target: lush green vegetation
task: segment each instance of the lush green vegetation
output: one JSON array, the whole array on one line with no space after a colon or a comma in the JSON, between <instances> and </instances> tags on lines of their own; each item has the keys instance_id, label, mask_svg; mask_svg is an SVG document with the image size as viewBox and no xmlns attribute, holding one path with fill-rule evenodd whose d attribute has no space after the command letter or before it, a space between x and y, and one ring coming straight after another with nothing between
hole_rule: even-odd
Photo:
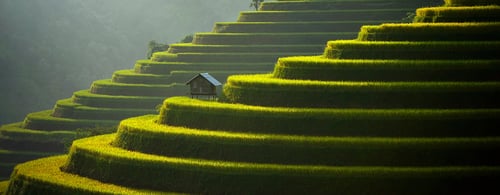
<instances>
[{"instance_id":1,"label":"lush green vegetation","mask_svg":"<svg viewBox=\"0 0 500 195\"><path fill-rule=\"evenodd\" d=\"M144 190L136 189L109 184L99 181L82 177L60 171L60 167L66 162L66 156L57 156L44 159L37 160L17 166L13 175L10 181L11 185L7 192L9 194L16 194L20 193L31 194L99 194L167 194L164 192L157 192L149 190Z\"/></svg>"},{"instance_id":2,"label":"lush green vegetation","mask_svg":"<svg viewBox=\"0 0 500 195\"><path fill-rule=\"evenodd\" d=\"M137 73L133 70L123 70L115 72L112 79L113 82L124 83L147 84L159 84L172 83L182 81L187 81L193 77L193 76L198 74L204 70L200 68L200 69L196 70L192 70L184 71L181 70L177 71L173 71L168 75L149 74ZM210 70L210 74L219 80L224 81L229 75L238 74L253 73L253 74L257 73L261 71L254 71L234 70L230 71L220 70ZM269 72L267 71L262 71L263 72Z\"/></svg>"},{"instance_id":3,"label":"lush green vegetation","mask_svg":"<svg viewBox=\"0 0 500 195\"><path fill-rule=\"evenodd\" d=\"M182 70L187 71L215 71L220 70L233 71L260 71L265 70L272 71L273 64L272 62L260 63L234 62L236 63L204 63L206 62L198 63L174 62L164 62L142 61L137 61L134 67L136 73L145 73L166 74L170 74L174 71Z\"/></svg>"},{"instance_id":4,"label":"lush green vegetation","mask_svg":"<svg viewBox=\"0 0 500 195\"><path fill-rule=\"evenodd\" d=\"M198 194L424 194L483 193L498 190L496 185L500 180L500 161L493 157L500 149L500 105L498 101L500 92L498 52L500 47L498 38L473 37L489 32L496 33L497 23L465 24L471 28L463 28L457 23L433 25L389 24L375 27L366 25L366 32L381 34L381 41L366 41L361 34L358 40L328 42L323 56L293 57L279 60L274 73L230 76L224 90L224 95L215 101L206 101L184 97L167 98L159 108L161 114L130 118L120 122L117 133L92 137L74 141L68 156L49 158L20 165L14 173L11 182L12 192L83 193L105 193L116 187L124 193L137 193L136 189L156 190ZM215 33L198 33L191 44L179 44L177 50L156 53L153 60L164 60L169 62L139 61L134 70L117 71L114 80L96 81L90 91L80 92L81 96L94 101L115 99L112 94L118 95L116 101L133 102L129 107L140 108L142 99L149 104L170 90L186 88L183 82L169 84L147 84L183 78L197 68L206 69L226 68L220 75L243 70L251 72L270 62L259 59L277 54L270 51L275 45L314 44L326 33L284 33ZM302 3L304 9L322 4L322 9L344 9L356 3L361 8L415 5L416 1L382 0L334 0L330 1L280 1L262 5L262 10L274 5L294 7ZM69 99L58 102L51 116L101 118L116 112L129 111L115 103L99 108L78 104ZM416 34L421 31L423 37L441 33L450 34L450 29L464 30L464 40L455 41L460 35L450 35L452 41L433 38L416 41L392 41L383 34L409 33L411 40L420 40ZM75 129L75 135L97 135L110 129ZM11 153L20 160L28 155L7 149L0 153L0 159ZM232 23L221 23L217 28L241 28ZM266 26L261 22L250 22L248 26ZM38 166L33 174L21 170ZM104 191L94 190L80 184L104 189ZM51 178L68 178L64 184L57 184L63 180ZM95 181L108 183L112 186L103 186ZM248 52L261 48L268 51ZM293 35L304 40L293 40ZM9 137L0 133L0 139ZM221 39L229 42L218 43ZM149 109L130 109L136 111Z\"/></svg>"},{"instance_id":5,"label":"lush green vegetation","mask_svg":"<svg viewBox=\"0 0 500 195\"><path fill-rule=\"evenodd\" d=\"M323 55L328 58L341 59L414 59L423 60L446 59L462 60L469 59L497 59L496 55L491 55L500 52L500 42L496 41L467 41L463 40L459 41L424 41L420 42L410 41L370 41L348 40L339 40L335 41L329 41Z\"/></svg>"},{"instance_id":6,"label":"lush green vegetation","mask_svg":"<svg viewBox=\"0 0 500 195\"><path fill-rule=\"evenodd\" d=\"M280 58L275 66L273 77L285 79L315 80L334 81L332 80L353 81L493 81L498 79L500 68L500 60L400 60L348 60L330 59L319 56L303 56L301 57L294 57Z\"/></svg>"},{"instance_id":7,"label":"lush green vegetation","mask_svg":"<svg viewBox=\"0 0 500 195\"><path fill-rule=\"evenodd\" d=\"M102 181L133 187L194 193L210 192L217 193L254 193L258 194L289 193L352 193L381 192L404 192L409 188L414 189L417 194L448 190L450 186L454 186L454 190L467 190L469 185L480 186L482 190L490 189L489 185L498 181L497 175L500 169L493 167L414 167L383 167L371 166L367 167L351 166L347 167L339 166L257 164L244 162L214 161L198 159L165 157L129 151L115 147L111 147L109 143L113 140L114 134L79 140L75 141L72 147L69 159L65 167L66 171ZM480 182L476 180L479 175L486 180ZM367 185L370 189L358 187ZM447 181L447 185L441 182Z\"/></svg>"},{"instance_id":8,"label":"lush green vegetation","mask_svg":"<svg viewBox=\"0 0 500 195\"><path fill-rule=\"evenodd\" d=\"M413 10L417 7L421 7L435 5L443 5L442 0L426 0L422 1L408 0L332 0L323 1L319 0L317 1L271 1L263 3L260 9L262 11L275 11L306 10L333 10L356 9L382 9L395 8L399 9L404 8L408 8L409 10Z\"/></svg>"},{"instance_id":9,"label":"lush green vegetation","mask_svg":"<svg viewBox=\"0 0 500 195\"><path fill-rule=\"evenodd\" d=\"M347 32L330 32L326 33L321 33L196 33L194 38L193 43L198 44L213 44L217 45L221 44L234 45L242 45L247 44L251 45L256 44L286 44L323 44L325 40L340 39L350 39L355 38L357 33Z\"/></svg>"},{"instance_id":10,"label":"lush green vegetation","mask_svg":"<svg viewBox=\"0 0 500 195\"><path fill-rule=\"evenodd\" d=\"M23 123L22 128L34 130L38 130L55 131L68 129L89 128L97 126L113 126L117 125L119 121L113 120L95 120L73 119L55 117L51 116L53 110L47 110L45 111L36 112L28 114Z\"/></svg>"},{"instance_id":11,"label":"lush green vegetation","mask_svg":"<svg viewBox=\"0 0 500 195\"><path fill-rule=\"evenodd\" d=\"M404 138L396 139L385 137L349 137L358 135L353 132L347 137L311 136L301 136L226 132L211 130L191 129L180 127L167 126L156 123L157 116L151 115L128 119L121 122L118 133L113 145L121 148L153 154L170 156L231 161L288 164L303 164L349 166L423 166L452 165L456 166L465 165L495 165L500 163L490 158L491 152L500 148L500 138Z\"/></svg>"},{"instance_id":12,"label":"lush green vegetation","mask_svg":"<svg viewBox=\"0 0 500 195\"><path fill-rule=\"evenodd\" d=\"M486 5L500 5L500 1L498 0L444 0L445 2L445 6L469 6Z\"/></svg>"},{"instance_id":13,"label":"lush green vegetation","mask_svg":"<svg viewBox=\"0 0 500 195\"><path fill-rule=\"evenodd\" d=\"M379 20L393 20L405 15L410 9L385 9L357 9L335 10L313 10L291 11L267 11L263 12L245 11L241 12L238 18L237 22L281 22L314 21L335 21L358 20L364 21L373 20L375 17Z\"/></svg>"},{"instance_id":14,"label":"lush green vegetation","mask_svg":"<svg viewBox=\"0 0 500 195\"><path fill-rule=\"evenodd\" d=\"M492 23L424 23L402 24L384 24L376 26L363 26L358 36L358 40L369 41L461 41L465 40L470 41L498 41L500 38L496 35L500 34L500 22L494 22Z\"/></svg>"},{"instance_id":15,"label":"lush green vegetation","mask_svg":"<svg viewBox=\"0 0 500 195\"><path fill-rule=\"evenodd\" d=\"M305 52L289 53L283 53L279 52L272 52L264 53L266 52L246 53L184 53L172 54L165 52L158 52L153 55L153 60L159 62L174 62L178 61L190 63L237 63L241 62L252 63L264 63L268 62L275 61L282 56L292 56L301 54L304 55L312 55L317 53L313 52L309 53ZM175 56L175 58L171 58L169 57L165 58L161 57L164 55L169 56Z\"/></svg>"},{"instance_id":16,"label":"lush green vegetation","mask_svg":"<svg viewBox=\"0 0 500 195\"><path fill-rule=\"evenodd\" d=\"M257 52L266 53L270 52L274 53L278 52L289 53L305 52L309 53L320 53L324 48L324 44L308 45L310 44L302 45L211 45L189 44L183 43L185 44L172 44L168 52L171 53L240 53L259 53Z\"/></svg>"},{"instance_id":17,"label":"lush green vegetation","mask_svg":"<svg viewBox=\"0 0 500 195\"><path fill-rule=\"evenodd\" d=\"M119 120L125 118L142 115L148 114L152 114L156 113L154 109L151 108L147 109L142 109L120 108L105 108L91 107L79 104L73 103L71 99L64 99L58 101L55 106L53 111L52 116L56 117L76 119L85 119L98 120L102 119L115 120Z\"/></svg>"},{"instance_id":18,"label":"lush green vegetation","mask_svg":"<svg viewBox=\"0 0 500 195\"><path fill-rule=\"evenodd\" d=\"M271 74L261 75L244 75L230 76L224 88L224 94L226 99L231 102L254 105L292 107L310 107L367 108L496 108L500 107L498 102L500 87L500 82L374 82L320 81L288 80L273 78Z\"/></svg>"},{"instance_id":19,"label":"lush green vegetation","mask_svg":"<svg viewBox=\"0 0 500 195\"><path fill-rule=\"evenodd\" d=\"M384 20L354 20L356 21L351 20L337 21L312 21L302 22L304 21L296 22L220 22L216 23L213 32L220 33L289 33L316 32L357 32L362 25L373 24L379 24L385 22L397 22L401 20L392 21Z\"/></svg>"},{"instance_id":20,"label":"lush green vegetation","mask_svg":"<svg viewBox=\"0 0 500 195\"><path fill-rule=\"evenodd\" d=\"M9 183L9 181L0 181L0 194L4 194L6 191L8 187Z\"/></svg>"},{"instance_id":21,"label":"lush green vegetation","mask_svg":"<svg viewBox=\"0 0 500 195\"><path fill-rule=\"evenodd\" d=\"M34 159L49 156L49 155L53 155L56 153L44 153L40 152L22 151L21 151L1 150L0 151L0 161L3 163L12 163L23 162Z\"/></svg>"},{"instance_id":22,"label":"lush green vegetation","mask_svg":"<svg viewBox=\"0 0 500 195\"><path fill-rule=\"evenodd\" d=\"M104 80L98 80L93 82L90 91L97 94L115 95L132 96L159 96L164 97L178 95L185 95L188 91L184 84L173 83L169 84L154 84L156 85L148 84L135 84L119 83L115 83L108 79Z\"/></svg>"},{"instance_id":23,"label":"lush green vegetation","mask_svg":"<svg viewBox=\"0 0 500 195\"><path fill-rule=\"evenodd\" d=\"M500 11L500 6L496 5L490 6L480 6L458 7L437 7L423 8L417 9L415 19L414 17L414 22L418 23L419 22L489 22L500 21L500 15L498 14Z\"/></svg>"},{"instance_id":24,"label":"lush green vegetation","mask_svg":"<svg viewBox=\"0 0 500 195\"><path fill-rule=\"evenodd\" d=\"M90 93L89 90L82 90L74 93L72 99L74 103L95 107L121 108L143 108L141 109L155 108L156 106L161 104L165 97L143 96L130 96L108 95Z\"/></svg>"},{"instance_id":25,"label":"lush green vegetation","mask_svg":"<svg viewBox=\"0 0 500 195\"><path fill-rule=\"evenodd\" d=\"M389 135L393 132L400 132L400 135L405 135L405 131L411 135L422 135L434 131L439 135L441 131L448 132L455 130L457 134L474 129L486 132L491 130L498 123L499 109L493 109L373 109L342 109L308 108L265 107L202 101L183 97L174 97L166 100L160 112L159 123L163 124L193 128L222 130L227 131L279 134L322 135L349 135L349 132L359 132L359 135Z\"/></svg>"}]
</instances>

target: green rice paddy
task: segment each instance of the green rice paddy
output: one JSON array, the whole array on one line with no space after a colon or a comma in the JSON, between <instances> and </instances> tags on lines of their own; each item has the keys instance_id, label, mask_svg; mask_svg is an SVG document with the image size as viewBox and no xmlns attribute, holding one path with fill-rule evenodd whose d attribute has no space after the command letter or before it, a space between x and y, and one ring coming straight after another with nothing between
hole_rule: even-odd
<instances>
[{"instance_id":1,"label":"green rice paddy","mask_svg":"<svg viewBox=\"0 0 500 195\"><path fill-rule=\"evenodd\" d=\"M147 106L159 105L166 96L188 92L183 80L196 71L219 70L213 75L221 76L240 71L245 73L270 72L277 58L290 54L303 56L279 58L273 73L229 76L223 93L215 102L184 97L172 97L164 100L158 115L148 115L121 120L116 133L80 139L73 142L68 155L41 159L17 165L9 183L0 183L0 192L5 191L9 194L26 193L63 194L152 194L173 192L197 194L480 194L498 191L497 185L500 180L500 161L494 158L500 148L500 117L498 65L499 40L497 36L499 24L490 8L443 7L421 9L416 15L426 21L413 24L390 24L363 26L357 40L333 40L339 38L354 39L356 33L345 32L290 33L289 31L315 31L312 26L332 27L324 24L340 24L338 17L328 22L322 18L313 23L312 18L354 12L370 8L376 13L383 9L398 8L384 17L424 3L407 0L332 0L328 1L279 1L262 3L261 12L248 12L239 17L248 23L217 23L214 32L196 34L192 44L174 44L169 51L156 53L152 60L138 60L133 70L116 71L113 80L94 81L91 90L76 91L72 99L58 101L53 111L45 111L28 115L24 123L2 127L0 134L0 158L19 159L44 152L21 152L8 149L8 145L31 143L36 147L36 140L43 139L54 141L78 134L78 130L64 131L70 129L117 124L119 120L87 120L93 118L129 117L128 113L153 110ZM477 5L498 4L498 1L446 0L446 5ZM317 45L323 45L329 39L322 56L310 53ZM298 16L305 16L311 22L297 22ZM265 17L277 17L262 23ZM13 166L2 161L1 167ZM441 20L448 22L429 24Z\"/></svg>"}]
</instances>

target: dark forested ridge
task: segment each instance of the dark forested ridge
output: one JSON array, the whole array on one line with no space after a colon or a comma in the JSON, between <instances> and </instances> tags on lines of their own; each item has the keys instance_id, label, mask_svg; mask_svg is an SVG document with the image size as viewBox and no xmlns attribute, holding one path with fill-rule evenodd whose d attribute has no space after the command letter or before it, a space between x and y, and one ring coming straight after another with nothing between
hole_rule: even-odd
<instances>
[{"instance_id":1,"label":"dark forested ridge","mask_svg":"<svg viewBox=\"0 0 500 195\"><path fill-rule=\"evenodd\" d=\"M215 0L211 1L197 0L140 0L46 0L42 1L22 0L0 0L0 125L21 120L27 113L51 108L56 100L68 97L76 90L88 88L93 80L109 78L114 70L132 68L135 60L145 58L149 41L154 40L165 43L179 42L184 36L196 32L210 31L215 21L234 21L241 10L249 10L249 0Z\"/></svg>"}]
</instances>

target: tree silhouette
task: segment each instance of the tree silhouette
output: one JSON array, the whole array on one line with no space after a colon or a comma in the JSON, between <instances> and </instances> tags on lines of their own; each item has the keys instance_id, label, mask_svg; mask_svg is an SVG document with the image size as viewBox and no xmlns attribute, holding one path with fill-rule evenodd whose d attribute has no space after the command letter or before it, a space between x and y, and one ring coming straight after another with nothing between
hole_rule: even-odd
<instances>
[{"instance_id":1,"label":"tree silhouette","mask_svg":"<svg viewBox=\"0 0 500 195\"><path fill-rule=\"evenodd\" d=\"M147 58L150 59L152 57L153 53L161 51L166 51L169 47L169 45L167 44L157 43L157 42L153 40L148 43L148 49Z\"/></svg>"},{"instance_id":2,"label":"tree silhouette","mask_svg":"<svg viewBox=\"0 0 500 195\"><path fill-rule=\"evenodd\" d=\"M264 2L264 0L252 0L252 4L251 2L250 7L254 7L256 11L257 10L258 10L259 7L262 2Z\"/></svg>"}]
</instances>

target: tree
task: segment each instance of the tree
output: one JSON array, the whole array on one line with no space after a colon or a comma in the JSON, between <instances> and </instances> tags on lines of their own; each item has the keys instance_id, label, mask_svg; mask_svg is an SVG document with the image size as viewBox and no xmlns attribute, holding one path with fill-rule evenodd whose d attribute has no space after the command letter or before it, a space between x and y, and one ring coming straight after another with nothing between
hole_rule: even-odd
<instances>
[{"instance_id":1,"label":"tree","mask_svg":"<svg viewBox=\"0 0 500 195\"><path fill-rule=\"evenodd\" d=\"M191 43L193 40L194 36L191 34L192 35L188 35L184 37L181 41L181 43Z\"/></svg>"},{"instance_id":2,"label":"tree","mask_svg":"<svg viewBox=\"0 0 500 195\"><path fill-rule=\"evenodd\" d=\"M256 11L257 9L258 11L258 7L259 8L261 3L265 1L263 0L252 0L251 5L250 3L250 7L254 7Z\"/></svg>"},{"instance_id":3,"label":"tree","mask_svg":"<svg viewBox=\"0 0 500 195\"><path fill-rule=\"evenodd\" d=\"M169 45L167 44L157 43L157 42L153 40L148 43L148 48L147 59L150 59L152 57L153 53L161 51L166 51L169 47Z\"/></svg>"}]
</instances>

